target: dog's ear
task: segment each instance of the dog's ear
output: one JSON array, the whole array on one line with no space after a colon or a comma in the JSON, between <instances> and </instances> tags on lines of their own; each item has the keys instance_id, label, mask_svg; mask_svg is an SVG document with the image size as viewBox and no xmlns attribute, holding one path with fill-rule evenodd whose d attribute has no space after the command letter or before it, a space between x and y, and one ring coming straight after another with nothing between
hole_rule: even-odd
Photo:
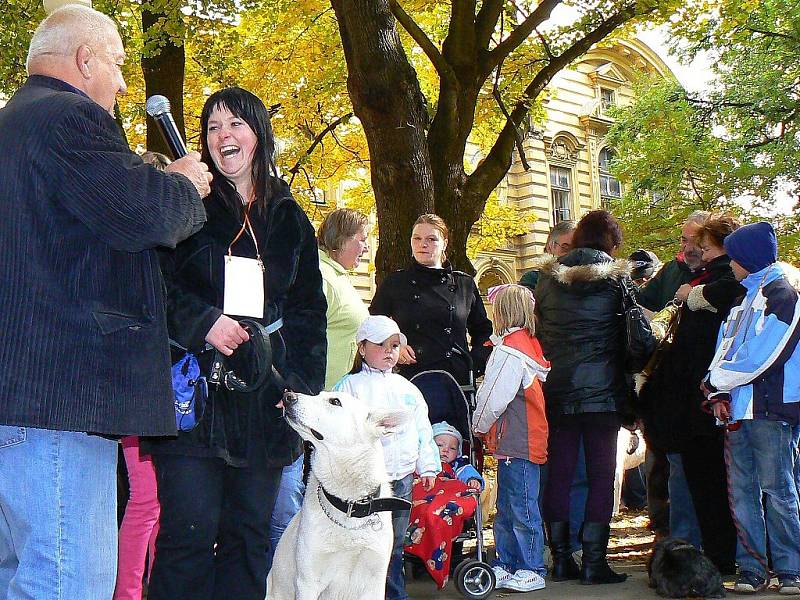
<instances>
[{"instance_id":1,"label":"dog's ear","mask_svg":"<svg viewBox=\"0 0 800 600\"><path fill-rule=\"evenodd\" d=\"M389 434L398 432L404 425L410 421L411 415L409 411L398 409L371 409L366 420L374 428L378 437Z\"/></svg>"}]
</instances>

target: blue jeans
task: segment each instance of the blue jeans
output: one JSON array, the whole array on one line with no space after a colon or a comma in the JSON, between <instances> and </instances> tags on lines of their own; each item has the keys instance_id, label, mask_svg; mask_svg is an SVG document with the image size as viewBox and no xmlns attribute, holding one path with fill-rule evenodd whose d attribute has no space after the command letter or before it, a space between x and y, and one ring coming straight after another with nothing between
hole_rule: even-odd
<instances>
[{"instance_id":1,"label":"blue jeans","mask_svg":"<svg viewBox=\"0 0 800 600\"><path fill-rule=\"evenodd\" d=\"M637 467L626 470L624 474L622 490L622 501L629 509L640 510L647 507L646 484L646 472L644 462Z\"/></svg>"},{"instance_id":2,"label":"blue jeans","mask_svg":"<svg viewBox=\"0 0 800 600\"><path fill-rule=\"evenodd\" d=\"M291 520L299 510L302 504L305 488L302 480L304 459L302 455L293 463L283 468L279 487L269 526L269 546L267 554L267 567L269 572L271 568L276 547L283 533Z\"/></svg>"},{"instance_id":3,"label":"blue jeans","mask_svg":"<svg viewBox=\"0 0 800 600\"><path fill-rule=\"evenodd\" d=\"M388 570L385 600L408 600L409 597L405 588L405 582L403 568L403 541L409 524L410 510L392 511L393 540L393 547ZM391 482L393 496L412 501L413 473L405 477Z\"/></svg>"},{"instance_id":4,"label":"blue jeans","mask_svg":"<svg viewBox=\"0 0 800 600\"><path fill-rule=\"evenodd\" d=\"M799 497L800 495L800 424L794 428L793 434L794 442L794 477Z\"/></svg>"},{"instance_id":5,"label":"blue jeans","mask_svg":"<svg viewBox=\"0 0 800 600\"><path fill-rule=\"evenodd\" d=\"M683 469L681 455L677 453L668 453L667 457L670 467L669 481L668 485L669 493L669 516L670 536L685 540L700 550L702 544L700 530L691 495Z\"/></svg>"},{"instance_id":6,"label":"blue jeans","mask_svg":"<svg viewBox=\"0 0 800 600\"><path fill-rule=\"evenodd\" d=\"M798 493L794 478L793 435L791 427L784 422L765 420L743 420L738 430L728 432L728 450L731 463L729 473L735 517L740 535L736 558L741 572L750 572L765 576L768 532L773 568L780 575L800 575L800 517L798 513ZM742 543L742 534L747 546Z\"/></svg>"},{"instance_id":7,"label":"blue jeans","mask_svg":"<svg viewBox=\"0 0 800 600\"><path fill-rule=\"evenodd\" d=\"M497 511L494 523L494 532L497 556L496 563L512 574L520 569L535 571L544 577L546 570L543 559L544 537L542 522L538 502L540 466L524 459L513 458L511 459L498 459L498 482Z\"/></svg>"},{"instance_id":8,"label":"blue jeans","mask_svg":"<svg viewBox=\"0 0 800 600\"><path fill-rule=\"evenodd\" d=\"M81 433L0 425L0 600L111 599L115 588L117 551L116 486L117 442Z\"/></svg>"}]
</instances>

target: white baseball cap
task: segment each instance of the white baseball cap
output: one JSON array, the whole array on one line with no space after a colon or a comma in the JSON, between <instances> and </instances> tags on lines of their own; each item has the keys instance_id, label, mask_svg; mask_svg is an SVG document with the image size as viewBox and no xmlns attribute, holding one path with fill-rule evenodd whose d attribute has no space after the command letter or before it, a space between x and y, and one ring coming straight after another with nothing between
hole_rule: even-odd
<instances>
[{"instance_id":1,"label":"white baseball cap","mask_svg":"<svg viewBox=\"0 0 800 600\"><path fill-rule=\"evenodd\" d=\"M366 340L376 344L381 344L390 337L395 334L399 335L401 343L405 345L408 343L405 335L400 331L399 327L395 321L388 317L383 315L374 315L368 317L363 321L358 329L355 340L359 343Z\"/></svg>"}]
</instances>

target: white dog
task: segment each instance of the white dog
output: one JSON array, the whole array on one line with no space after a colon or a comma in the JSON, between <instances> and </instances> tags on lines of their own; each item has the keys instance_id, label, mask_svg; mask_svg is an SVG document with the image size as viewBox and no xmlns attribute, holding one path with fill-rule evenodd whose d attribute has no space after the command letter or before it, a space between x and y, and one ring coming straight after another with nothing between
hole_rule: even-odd
<instances>
[{"instance_id":1,"label":"white dog","mask_svg":"<svg viewBox=\"0 0 800 600\"><path fill-rule=\"evenodd\" d=\"M267 600L377 600L384 597L385 580L393 542L391 509L409 508L409 502L391 497L391 489L386 472L380 437L400 429L410 417L406 411L369 409L364 403L348 394L324 392L316 396L288 393L283 400L286 419L302 438L312 443L314 447L305 498L300 511L290 522L277 547L272 568L267 581Z\"/></svg>"},{"instance_id":2,"label":"white dog","mask_svg":"<svg viewBox=\"0 0 800 600\"><path fill-rule=\"evenodd\" d=\"M632 432L622 426L618 433L617 452L614 487L614 496L613 515L618 514L621 501L622 485L625 471L629 469L637 467L645 461L646 445L642 434L638 431Z\"/></svg>"}]
</instances>

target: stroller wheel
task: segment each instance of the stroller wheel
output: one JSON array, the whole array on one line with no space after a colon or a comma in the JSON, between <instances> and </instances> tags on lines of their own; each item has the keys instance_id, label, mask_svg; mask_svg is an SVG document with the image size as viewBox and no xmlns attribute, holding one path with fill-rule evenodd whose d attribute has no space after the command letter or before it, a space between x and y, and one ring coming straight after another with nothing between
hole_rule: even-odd
<instances>
[{"instance_id":1,"label":"stroller wheel","mask_svg":"<svg viewBox=\"0 0 800 600\"><path fill-rule=\"evenodd\" d=\"M496 581L494 572L488 564L472 559L463 562L457 569L454 575L455 584L458 591L466 598L479 600L487 598L493 593Z\"/></svg>"},{"instance_id":2,"label":"stroller wheel","mask_svg":"<svg viewBox=\"0 0 800 600\"><path fill-rule=\"evenodd\" d=\"M460 573L466 565L467 566L470 562L475 562L475 561L465 557L456 565L452 572L450 579L455 582L459 579Z\"/></svg>"}]
</instances>

